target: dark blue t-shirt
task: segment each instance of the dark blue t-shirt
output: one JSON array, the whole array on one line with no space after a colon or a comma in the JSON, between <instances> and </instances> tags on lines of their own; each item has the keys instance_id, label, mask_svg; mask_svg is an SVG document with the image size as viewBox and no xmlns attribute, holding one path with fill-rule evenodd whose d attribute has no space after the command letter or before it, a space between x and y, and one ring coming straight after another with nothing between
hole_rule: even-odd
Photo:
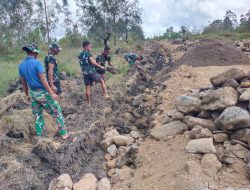
<instances>
[{"instance_id":1,"label":"dark blue t-shirt","mask_svg":"<svg viewBox=\"0 0 250 190\"><path fill-rule=\"evenodd\" d=\"M35 59L34 57L29 56L25 58L21 64L19 64L19 73L20 77L24 77L27 82L29 87L32 89L44 89L44 87L40 81L38 74L43 73L44 73L44 69L41 62Z\"/></svg>"}]
</instances>

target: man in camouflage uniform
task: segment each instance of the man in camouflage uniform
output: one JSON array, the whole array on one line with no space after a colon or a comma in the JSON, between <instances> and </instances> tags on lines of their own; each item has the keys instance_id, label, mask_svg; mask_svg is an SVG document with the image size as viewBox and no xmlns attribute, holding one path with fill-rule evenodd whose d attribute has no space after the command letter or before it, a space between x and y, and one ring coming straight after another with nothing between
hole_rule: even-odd
<instances>
[{"instance_id":1,"label":"man in camouflage uniform","mask_svg":"<svg viewBox=\"0 0 250 190\"><path fill-rule=\"evenodd\" d=\"M128 53L127 55L126 53L124 57L125 59L129 64L129 68L128 73L129 73L134 70L135 70L139 67L138 64L141 63L139 62L143 60L143 56L142 55L138 55L134 53Z\"/></svg>"},{"instance_id":2,"label":"man in camouflage uniform","mask_svg":"<svg viewBox=\"0 0 250 190\"><path fill-rule=\"evenodd\" d=\"M58 95L59 95L62 93L60 80L59 77L59 73L57 60L55 56L58 55L61 49L58 44L54 43L49 46L49 52L47 56L45 57L44 64L45 62L46 75L48 82L52 90Z\"/></svg>"},{"instance_id":3,"label":"man in camouflage uniform","mask_svg":"<svg viewBox=\"0 0 250 190\"><path fill-rule=\"evenodd\" d=\"M46 132L44 127L45 123L42 111L43 112L44 109L53 117L57 124L60 131L59 132L62 138L65 139L69 138L67 131L64 124L64 118L62 114L62 110L60 106L55 99L58 99L58 95L56 95L50 87L44 75L44 70L41 62L37 60L37 58L39 51L35 44L29 44L21 48L27 53L27 57L23 61L23 62L19 64L19 71L20 79L22 83L24 91L28 101L32 100L32 106L33 114L35 118L35 123L36 133L38 138L46 136ZM30 87L30 92L28 91Z\"/></svg>"},{"instance_id":4,"label":"man in camouflage uniform","mask_svg":"<svg viewBox=\"0 0 250 190\"><path fill-rule=\"evenodd\" d=\"M92 47L90 42L86 41L84 41L83 44L83 50L78 57L81 69L83 73L84 79L84 83L86 87L86 97L88 105L90 106L90 95L91 87L94 82L99 83L101 83L101 86L103 91L103 95L107 98L109 98L109 96L108 96L105 83L101 76L97 73L96 68L97 67L103 70L105 70L105 67L102 66L97 63L94 59L90 51L91 51Z\"/></svg>"},{"instance_id":5,"label":"man in camouflage uniform","mask_svg":"<svg viewBox=\"0 0 250 190\"><path fill-rule=\"evenodd\" d=\"M105 47L103 53L97 56L96 61L99 64L104 67L105 67L105 64L107 61L109 66L113 66L111 62L111 58L109 54L110 54L110 49L109 47ZM105 70L102 69L98 67L96 68L98 75L99 73L104 81L105 81Z\"/></svg>"}]
</instances>

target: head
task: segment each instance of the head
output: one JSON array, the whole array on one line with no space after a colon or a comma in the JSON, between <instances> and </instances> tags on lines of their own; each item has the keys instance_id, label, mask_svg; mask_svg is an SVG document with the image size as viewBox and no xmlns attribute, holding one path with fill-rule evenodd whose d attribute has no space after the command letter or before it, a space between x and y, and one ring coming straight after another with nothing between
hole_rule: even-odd
<instances>
[{"instance_id":1,"label":"head","mask_svg":"<svg viewBox=\"0 0 250 190\"><path fill-rule=\"evenodd\" d=\"M110 53L110 47L106 46L105 48L104 46L104 51L102 52L106 55L109 55Z\"/></svg>"},{"instance_id":2,"label":"head","mask_svg":"<svg viewBox=\"0 0 250 190\"><path fill-rule=\"evenodd\" d=\"M139 54L138 61L142 61L144 57L142 56L144 55L140 55Z\"/></svg>"},{"instance_id":3,"label":"head","mask_svg":"<svg viewBox=\"0 0 250 190\"><path fill-rule=\"evenodd\" d=\"M55 55L58 55L59 53L62 49L63 48L59 48L61 47L57 44L55 43L51 43L53 44L49 45L50 51L52 53Z\"/></svg>"},{"instance_id":4,"label":"head","mask_svg":"<svg viewBox=\"0 0 250 190\"><path fill-rule=\"evenodd\" d=\"M37 45L33 43L29 43L31 44L28 44L21 49L26 52L28 56L32 56L36 58L38 57L38 55L40 52Z\"/></svg>"},{"instance_id":5,"label":"head","mask_svg":"<svg viewBox=\"0 0 250 190\"><path fill-rule=\"evenodd\" d=\"M83 44L83 49L87 51L90 51L92 47L90 42L88 41L84 41Z\"/></svg>"}]
</instances>

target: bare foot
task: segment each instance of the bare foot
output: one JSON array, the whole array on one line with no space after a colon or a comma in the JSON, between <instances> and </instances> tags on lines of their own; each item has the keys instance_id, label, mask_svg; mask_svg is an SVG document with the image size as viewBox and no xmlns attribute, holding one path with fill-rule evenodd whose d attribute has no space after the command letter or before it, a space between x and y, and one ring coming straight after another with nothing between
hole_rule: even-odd
<instances>
[{"instance_id":1,"label":"bare foot","mask_svg":"<svg viewBox=\"0 0 250 190\"><path fill-rule=\"evenodd\" d=\"M60 137L64 140L68 139L69 137L69 135L67 134L63 135Z\"/></svg>"},{"instance_id":2,"label":"bare foot","mask_svg":"<svg viewBox=\"0 0 250 190\"><path fill-rule=\"evenodd\" d=\"M103 96L107 99L110 99L112 97L110 96L106 94L106 95Z\"/></svg>"}]
</instances>

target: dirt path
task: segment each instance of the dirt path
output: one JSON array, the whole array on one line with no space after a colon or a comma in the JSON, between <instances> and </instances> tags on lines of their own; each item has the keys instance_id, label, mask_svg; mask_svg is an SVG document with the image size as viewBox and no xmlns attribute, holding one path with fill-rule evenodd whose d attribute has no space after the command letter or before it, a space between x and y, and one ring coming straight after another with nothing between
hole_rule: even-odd
<instances>
[{"instance_id":1,"label":"dirt path","mask_svg":"<svg viewBox=\"0 0 250 190\"><path fill-rule=\"evenodd\" d=\"M244 163L238 163L238 169L232 166L232 168L222 172L217 179L212 179L202 173L202 169L199 164L201 159L200 155L193 155L185 153L184 149L189 139L183 135L182 135L165 142L160 142L147 138L141 145L139 153L137 157L138 167L134 172L134 176L130 179L116 184L113 190L177 190L192 189L196 190L209 189L222 189L228 187L250 189L249 180L246 176L246 169ZM241 68L246 72L250 72L250 67L246 65L218 66L211 66L195 67L184 65L182 65L170 73L170 78L163 83L168 87L158 95L162 101L158 108L163 113L156 114L156 121L158 116L159 123L161 118L160 116L165 114L170 110L174 109L175 100L177 96L191 92L192 89L197 89L211 85L209 79L214 76L228 69L237 67ZM165 45L169 47L169 43Z\"/></svg>"}]
</instances>

